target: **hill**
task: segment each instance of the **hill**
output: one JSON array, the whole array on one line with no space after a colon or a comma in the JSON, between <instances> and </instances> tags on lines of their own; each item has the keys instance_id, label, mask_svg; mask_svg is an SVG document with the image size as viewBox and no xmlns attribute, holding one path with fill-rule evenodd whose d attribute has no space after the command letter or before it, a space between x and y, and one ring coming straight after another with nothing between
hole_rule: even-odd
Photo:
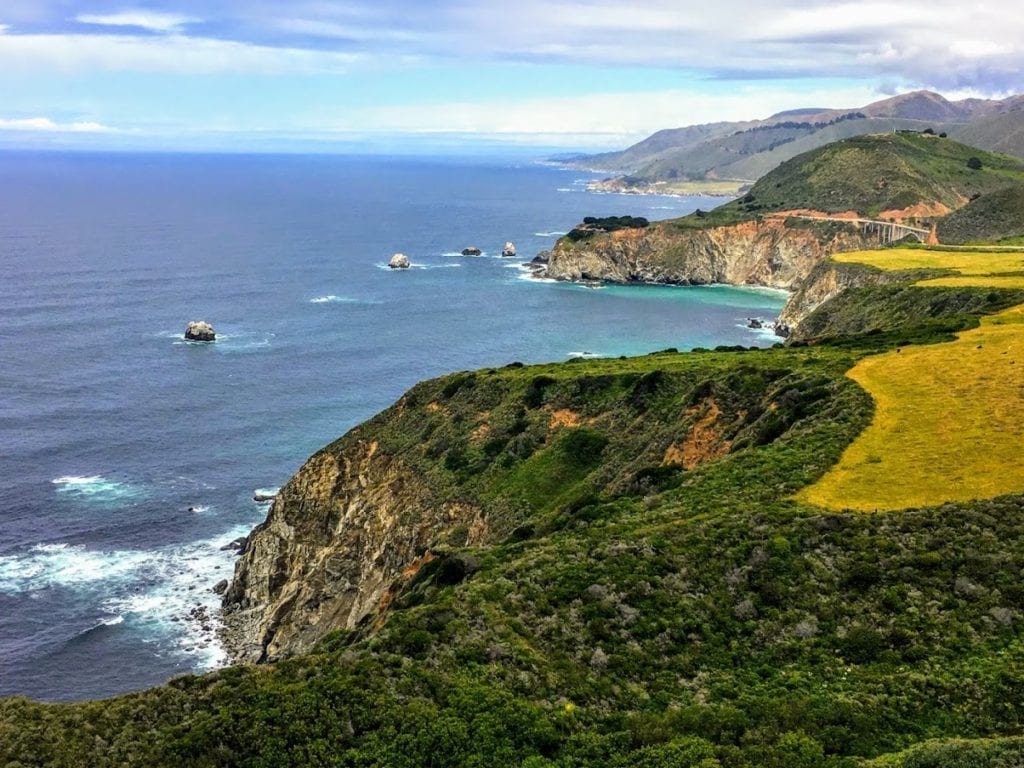
<instances>
[{"instance_id":1,"label":"hill","mask_svg":"<svg viewBox=\"0 0 1024 768\"><path fill-rule=\"evenodd\" d=\"M731 179L733 191L738 191L788 159L840 139L860 135L905 130L946 132L980 148L1024 156L1024 142L1019 141L1022 97L994 100L970 99L952 102L932 92L917 91L848 110L792 110L761 120L732 123L718 123L660 131L626 150L579 159L577 165L611 172L617 176L597 185L599 189L645 191L693 191L713 182L717 194L727 187L722 185Z\"/></svg>"},{"instance_id":2,"label":"hill","mask_svg":"<svg viewBox=\"0 0 1024 768\"><path fill-rule=\"evenodd\" d=\"M959 210L946 217L939 223L938 232L941 241L952 244L982 242L1004 242L1024 238L1024 186L1011 186L978 197Z\"/></svg>"},{"instance_id":3,"label":"hill","mask_svg":"<svg viewBox=\"0 0 1024 768\"><path fill-rule=\"evenodd\" d=\"M901 218L897 212L919 205L943 213L963 206L971 197L1000 189L1016 181L1024 181L1024 161L979 150L949 139L921 133L897 133L852 137L805 153L782 164L759 180L745 197L716 210L728 214L735 212L743 214L771 212L790 209L809 209L827 212L853 211L872 218L879 216Z\"/></svg>"}]
</instances>

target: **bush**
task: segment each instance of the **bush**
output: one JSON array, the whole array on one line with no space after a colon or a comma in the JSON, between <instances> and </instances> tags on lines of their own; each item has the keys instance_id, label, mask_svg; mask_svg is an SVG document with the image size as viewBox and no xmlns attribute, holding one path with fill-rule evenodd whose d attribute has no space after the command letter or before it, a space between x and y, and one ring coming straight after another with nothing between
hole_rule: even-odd
<instances>
[{"instance_id":1,"label":"bush","mask_svg":"<svg viewBox=\"0 0 1024 768\"><path fill-rule=\"evenodd\" d=\"M982 169L983 165L980 159L976 157L972 156L967 161L967 167L973 170L978 170Z\"/></svg>"}]
</instances>

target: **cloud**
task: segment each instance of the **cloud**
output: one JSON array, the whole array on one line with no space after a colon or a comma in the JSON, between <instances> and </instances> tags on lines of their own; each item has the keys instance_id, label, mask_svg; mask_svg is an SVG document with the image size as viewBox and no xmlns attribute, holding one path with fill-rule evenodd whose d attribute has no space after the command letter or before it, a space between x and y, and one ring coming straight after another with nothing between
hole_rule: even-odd
<instances>
[{"instance_id":1,"label":"cloud","mask_svg":"<svg viewBox=\"0 0 1024 768\"><path fill-rule=\"evenodd\" d=\"M163 37L181 37L186 70L214 68L210 47L234 44L220 53L219 71L336 71L339 62L327 54L349 53L383 66L397 55L427 57L454 62L509 61L668 68L724 79L848 77L907 80L935 88L974 87L992 92L1019 88L1024 65L1024 15L1005 0L776 0L716 0L695 10L675 0L518 0L514 8L488 0L293 0L287 4L230 0L148 0L145 10L131 9L110 14L108 8L82 9L76 22L99 26L111 33L109 38L138 36L138 29L159 34L139 43L159 47ZM46 37L55 58L71 59L80 70L138 66L144 70L181 71L166 47L147 57L138 52L120 56L125 64L112 64L112 55L83 46L74 56L66 52L79 29L63 20L64 0L4 0L4 22L14 24L4 37ZM75 0L80 8L100 0ZM228 61L235 54L245 54L238 63Z\"/></svg>"},{"instance_id":2,"label":"cloud","mask_svg":"<svg viewBox=\"0 0 1024 768\"><path fill-rule=\"evenodd\" d=\"M0 131L17 131L77 133L114 133L116 129L91 121L79 121L67 123L58 123L47 117L34 117L30 118L0 119Z\"/></svg>"},{"instance_id":3,"label":"cloud","mask_svg":"<svg viewBox=\"0 0 1024 768\"><path fill-rule=\"evenodd\" d=\"M115 27L134 27L164 33L180 32L185 25L201 22L199 18L171 13L164 13L141 10L130 10L112 14L79 14L74 20L84 24Z\"/></svg>"},{"instance_id":4,"label":"cloud","mask_svg":"<svg viewBox=\"0 0 1024 768\"><path fill-rule=\"evenodd\" d=\"M37 72L41 70L62 72L103 71L191 74L227 73L258 74L301 74L344 71L360 58L357 54L248 44L234 41L176 35L146 36L132 35L0 34L0 70L7 72Z\"/></svg>"}]
</instances>

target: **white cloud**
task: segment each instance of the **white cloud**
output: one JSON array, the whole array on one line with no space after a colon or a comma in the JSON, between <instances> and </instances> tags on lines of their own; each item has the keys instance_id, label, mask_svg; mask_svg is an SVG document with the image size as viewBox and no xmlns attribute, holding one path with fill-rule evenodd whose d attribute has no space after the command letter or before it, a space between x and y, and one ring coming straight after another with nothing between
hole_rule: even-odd
<instances>
[{"instance_id":1,"label":"white cloud","mask_svg":"<svg viewBox=\"0 0 1024 768\"><path fill-rule=\"evenodd\" d=\"M0 70L7 72L37 72L41 70L55 70L59 72L102 71L165 72L184 74L204 74L222 72L258 74L341 72L361 57L355 54L257 45L224 40L171 35L155 37L128 35L85 35L63 34L8 35L0 35Z\"/></svg>"},{"instance_id":2,"label":"white cloud","mask_svg":"<svg viewBox=\"0 0 1024 768\"><path fill-rule=\"evenodd\" d=\"M75 17L76 21L86 24L116 27L135 27L165 33L180 32L184 26L201 21L197 18L178 14L153 12L144 10L129 10L112 14L81 14Z\"/></svg>"},{"instance_id":3,"label":"white cloud","mask_svg":"<svg viewBox=\"0 0 1024 768\"><path fill-rule=\"evenodd\" d=\"M24 131L47 132L80 133L113 133L115 129L93 121L79 121L67 123L60 123L46 117L0 119L0 131Z\"/></svg>"}]
</instances>

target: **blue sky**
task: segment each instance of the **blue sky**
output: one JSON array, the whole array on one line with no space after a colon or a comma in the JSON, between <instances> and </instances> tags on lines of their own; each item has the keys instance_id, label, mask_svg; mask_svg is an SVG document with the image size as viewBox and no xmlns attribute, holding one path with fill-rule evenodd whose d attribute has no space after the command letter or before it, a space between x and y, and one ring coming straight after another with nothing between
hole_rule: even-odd
<instances>
[{"instance_id":1,"label":"blue sky","mask_svg":"<svg viewBox=\"0 0 1024 768\"><path fill-rule=\"evenodd\" d=\"M480 0L295 0L291 2L228 0L143 2L96 0L4 0L0 5L0 145L198 149L382 148L503 143L587 148L623 146L660 128L723 119L749 119L800 106L855 107L904 89L930 88L951 96L1000 96L1024 90L1024 18L1005 0L873 0L842 2L816 0L610 1L586 0L487 2Z\"/></svg>"}]
</instances>

